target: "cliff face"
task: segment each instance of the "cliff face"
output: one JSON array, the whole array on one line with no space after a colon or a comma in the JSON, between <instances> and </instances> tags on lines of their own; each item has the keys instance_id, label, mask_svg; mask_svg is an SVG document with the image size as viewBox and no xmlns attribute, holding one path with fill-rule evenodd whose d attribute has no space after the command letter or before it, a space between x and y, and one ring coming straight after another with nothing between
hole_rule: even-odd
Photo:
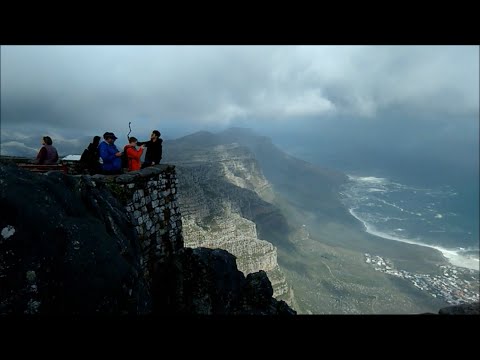
<instances>
[{"instance_id":1,"label":"cliff face","mask_svg":"<svg viewBox=\"0 0 480 360\"><path fill-rule=\"evenodd\" d=\"M182 209L184 241L187 246L225 249L236 256L239 270L247 274L262 270L266 272L272 283L275 297L293 304L293 292L287 283L284 275L277 262L277 249L271 244L288 232L288 226L283 216L277 208L268 202L274 197L270 184L263 175L259 166L252 153L246 148L235 143L227 144L208 143L208 139L197 142L195 134L193 139L182 139L178 142L169 142L166 154L168 161L174 162L178 165L179 189L179 202Z\"/></svg>"},{"instance_id":2,"label":"cliff face","mask_svg":"<svg viewBox=\"0 0 480 360\"><path fill-rule=\"evenodd\" d=\"M272 287L264 273L258 272L246 278L237 270L235 258L228 253L205 249L192 250L183 247L181 216L176 197L175 171L173 167L160 166L133 174L115 177L70 176L57 172L34 174L11 165L0 164L0 314L147 314L151 313L186 314L294 314L286 304L271 298Z\"/></svg>"},{"instance_id":3,"label":"cliff face","mask_svg":"<svg viewBox=\"0 0 480 360\"><path fill-rule=\"evenodd\" d=\"M236 143L224 144L216 146L210 156L210 161L218 162L221 167L221 174L231 183L241 188L252 190L262 199L268 202L273 200L274 196L270 183L264 176L260 167L252 152Z\"/></svg>"},{"instance_id":4,"label":"cliff face","mask_svg":"<svg viewBox=\"0 0 480 360\"><path fill-rule=\"evenodd\" d=\"M336 194L339 190L339 185L347 181L346 175L330 169L324 169L289 155L273 144L271 138L255 135L251 130L239 128L230 128L216 135L218 142L228 143L237 142L247 147L255 156L266 178L272 186L276 194L280 194L287 201L294 206L309 211L321 212L326 219L335 219L342 218L345 211L344 207L337 198Z\"/></svg>"},{"instance_id":5,"label":"cliff face","mask_svg":"<svg viewBox=\"0 0 480 360\"><path fill-rule=\"evenodd\" d=\"M275 247L270 243L266 241L258 239L255 224L236 213L227 210L223 216L217 217L213 217L209 225L198 224L195 220L188 216L184 222L184 227L187 231L187 238L192 240L187 242L191 248L204 247L214 249L219 248L227 250L230 254L235 254L239 270L246 274L251 274L261 270L267 273L274 289L273 296L284 300L291 303L291 294L283 273L280 269L277 260L277 255Z\"/></svg>"}]
</instances>

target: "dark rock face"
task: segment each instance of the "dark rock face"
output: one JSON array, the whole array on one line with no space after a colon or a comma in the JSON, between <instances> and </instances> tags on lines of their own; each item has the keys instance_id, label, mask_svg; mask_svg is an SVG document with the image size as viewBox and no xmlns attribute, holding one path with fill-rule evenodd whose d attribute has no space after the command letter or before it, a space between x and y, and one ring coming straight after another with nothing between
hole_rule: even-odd
<instances>
[{"instance_id":1,"label":"dark rock face","mask_svg":"<svg viewBox=\"0 0 480 360\"><path fill-rule=\"evenodd\" d=\"M450 306L441 309L439 312L440 315L480 315L480 303L478 302L476 303L469 304L465 304Z\"/></svg>"},{"instance_id":2,"label":"dark rock face","mask_svg":"<svg viewBox=\"0 0 480 360\"><path fill-rule=\"evenodd\" d=\"M0 164L0 314L146 314L154 312L164 314L275 314L294 313L287 306L271 298L267 302L268 280L257 274L251 281L236 269L235 257L224 251L200 249L193 251L187 248L181 249L178 254L160 257L152 282L144 278L140 264L141 255L138 237L127 215L124 207L103 184L94 184L88 176L69 176L59 172L36 174L18 168L14 165Z\"/></svg>"},{"instance_id":3,"label":"dark rock face","mask_svg":"<svg viewBox=\"0 0 480 360\"><path fill-rule=\"evenodd\" d=\"M246 296L252 299L252 303L259 305L267 305L270 303L270 299L273 295L273 290L270 281L266 275L265 271L258 271L260 272L248 274L246 279L247 283L245 288L246 290Z\"/></svg>"},{"instance_id":4,"label":"dark rock face","mask_svg":"<svg viewBox=\"0 0 480 360\"><path fill-rule=\"evenodd\" d=\"M179 253L158 262L154 278L156 282L153 287L154 307L154 314L195 314L214 315L235 314L282 315L290 315L297 314L283 301L278 301L273 298L273 290L270 282L265 272L261 271L253 274L249 274L247 278L237 269L235 257L225 250L200 248L193 249L186 248Z\"/></svg>"},{"instance_id":5,"label":"dark rock face","mask_svg":"<svg viewBox=\"0 0 480 360\"><path fill-rule=\"evenodd\" d=\"M46 175L35 174L17 168L0 165L0 232L0 314L23 313L73 314L102 313L144 313L150 310L150 301L145 282L139 274L135 242L129 241L136 236L129 226L122 206L108 191L92 187L88 177L70 177L58 172L53 172Z\"/></svg>"}]
</instances>

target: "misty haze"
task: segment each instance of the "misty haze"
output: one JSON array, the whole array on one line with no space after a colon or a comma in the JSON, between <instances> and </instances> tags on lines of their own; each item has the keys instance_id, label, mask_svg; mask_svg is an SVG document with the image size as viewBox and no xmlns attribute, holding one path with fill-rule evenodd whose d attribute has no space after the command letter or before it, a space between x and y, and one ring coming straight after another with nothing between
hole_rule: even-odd
<instances>
[{"instance_id":1,"label":"misty haze","mask_svg":"<svg viewBox=\"0 0 480 360\"><path fill-rule=\"evenodd\" d=\"M42 136L50 136L61 158L82 153L96 135L113 132L120 151L128 144L127 136L134 136L140 141L148 141L153 130L159 130L164 143L161 164L173 165L178 182L172 196L178 206L184 247L223 249L235 255L237 267L246 276L264 269L271 284L274 298L287 304L299 314L392 314L437 313L443 307L479 302L479 46L1 46L1 158L35 159L42 145ZM13 226L4 216L1 221L0 249L14 240ZM71 221L62 225L75 232ZM3 268L0 263L0 288Z\"/></svg>"}]
</instances>

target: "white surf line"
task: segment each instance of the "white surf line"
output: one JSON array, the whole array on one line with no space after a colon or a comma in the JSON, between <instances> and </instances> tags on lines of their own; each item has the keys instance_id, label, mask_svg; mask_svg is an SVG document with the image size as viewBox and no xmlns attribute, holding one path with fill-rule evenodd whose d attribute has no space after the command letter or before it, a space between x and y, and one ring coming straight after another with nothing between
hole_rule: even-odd
<instances>
[{"instance_id":1,"label":"white surf line","mask_svg":"<svg viewBox=\"0 0 480 360\"><path fill-rule=\"evenodd\" d=\"M463 256L457 253L459 251L446 249L440 246L430 245L420 242L407 239L404 239L397 237L384 233L378 231L372 226L360 218L355 214L354 209L349 209L349 212L358 220L363 223L365 228L366 232L379 237L400 242L426 247L432 248L436 250L441 252L444 257L453 265L456 266L470 269L479 270L480 263L478 259Z\"/></svg>"}]
</instances>

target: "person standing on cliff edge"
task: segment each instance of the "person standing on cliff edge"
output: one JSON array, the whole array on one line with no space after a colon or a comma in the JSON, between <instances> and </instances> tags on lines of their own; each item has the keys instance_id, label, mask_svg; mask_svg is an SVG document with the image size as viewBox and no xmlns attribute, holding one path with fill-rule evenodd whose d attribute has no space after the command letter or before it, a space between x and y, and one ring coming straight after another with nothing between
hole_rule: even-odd
<instances>
[{"instance_id":1,"label":"person standing on cliff edge","mask_svg":"<svg viewBox=\"0 0 480 360\"><path fill-rule=\"evenodd\" d=\"M99 173L101 170L101 165L99 162L100 157L98 147L100 143L100 136L94 136L93 140L84 151L81 156L80 162L82 169L92 175Z\"/></svg>"},{"instance_id":2,"label":"person standing on cliff edge","mask_svg":"<svg viewBox=\"0 0 480 360\"><path fill-rule=\"evenodd\" d=\"M122 167L121 160L122 152L119 151L114 143L117 138L112 132L107 132L103 135L104 141L99 144L98 148L100 156L103 162L102 167L102 173L107 175L122 174Z\"/></svg>"},{"instance_id":3,"label":"person standing on cliff edge","mask_svg":"<svg viewBox=\"0 0 480 360\"><path fill-rule=\"evenodd\" d=\"M160 138L161 134L158 130L153 130L151 136L151 140L144 142L137 142L137 145L140 146L144 145L147 149L144 162L142 165L142 169L153 165L158 165L162 158L162 145L163 139Z\"/></svg>"},{"instance_id":4,"label":"person standing on cliff edge","mask_svg":"<svg viewBox=\"0 0 480 360\"><path fill-rule=\"evenodd\" d=\"M126 153L128 164L128 171L133 171L140 170L141 166L140 159L143 152L144 147L142 145L138 150L136 147L137 143L137 139L134 137L130 137L129 140L129 144L125 145L124 150L125 155Z\"/></svg>"}]
</instances>

